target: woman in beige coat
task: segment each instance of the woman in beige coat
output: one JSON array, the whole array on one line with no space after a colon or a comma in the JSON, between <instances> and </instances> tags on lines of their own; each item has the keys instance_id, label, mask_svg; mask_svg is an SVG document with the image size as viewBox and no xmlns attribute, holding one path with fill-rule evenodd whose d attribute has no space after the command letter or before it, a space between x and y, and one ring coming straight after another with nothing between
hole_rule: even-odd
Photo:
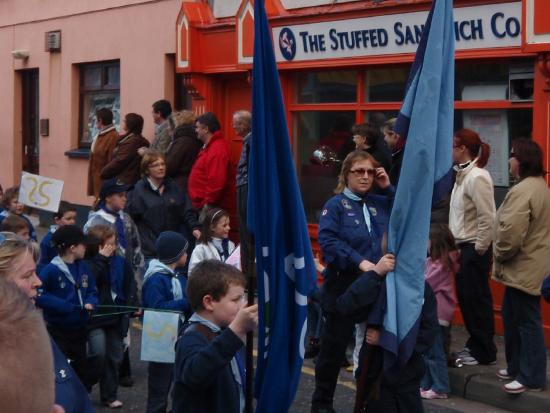
<instances>
[{"instance_id":1,"label":"woman in beige coat","mask_svg":"<svg viewBox=\"0 0 550 413\"><path fill-rule=\"evenodd\" d=\"M511 188L497 213L496 229L495 233L493 278L506 286L502 307L507 368L498 371L497 376L511 381L503 386L506 392L514 394L523 393L526 389L537 390L544 388L546 381L546 353L542 325L540 303L541 285L550 268L550 191L544 178L543 159L542 152L537 143L529 139L521 138L513 141L509 162L511 174L520 181Z\"/></svg>"}]
</instances>

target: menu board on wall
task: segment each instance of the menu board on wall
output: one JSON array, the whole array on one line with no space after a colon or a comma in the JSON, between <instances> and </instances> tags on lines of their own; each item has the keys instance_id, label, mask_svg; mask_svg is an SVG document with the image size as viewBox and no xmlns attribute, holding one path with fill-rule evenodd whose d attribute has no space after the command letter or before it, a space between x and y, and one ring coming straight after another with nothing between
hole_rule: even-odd
<instances>
[{"instance_id":1,"label":"menu board on wall","mask_svg":"<svg viewBox=\"0 0 550 413\"><path fill-rule=\"evenodd\" d=\"M482 140L490 145L491 149L491 153L486 168L490 173L495 186L509 186L509 169L508 165L509 151L509 141L508 118L506 110L465 110L463 113L463 122L464 128L472 129L478 133Z\"/></svg>"}]
</instances>

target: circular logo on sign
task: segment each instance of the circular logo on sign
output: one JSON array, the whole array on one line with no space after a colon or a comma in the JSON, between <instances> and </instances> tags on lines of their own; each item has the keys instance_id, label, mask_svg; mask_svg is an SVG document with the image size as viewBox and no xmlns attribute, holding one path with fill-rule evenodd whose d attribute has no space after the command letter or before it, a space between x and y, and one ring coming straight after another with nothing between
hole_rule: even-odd
<instances>
[{"instance_id":1,"label":"circular logo on sign","mask_svg":"<svg viewBox=\"0 0 550 413\"><path fill-rule=\"evenodd\" d=\"M289 61L293 60L295 56L296 52L296 40L294 35L292 31L288 28L283 28L279 35L279 47L282 54L285 59Z\"/></svg>"}]
</instances>

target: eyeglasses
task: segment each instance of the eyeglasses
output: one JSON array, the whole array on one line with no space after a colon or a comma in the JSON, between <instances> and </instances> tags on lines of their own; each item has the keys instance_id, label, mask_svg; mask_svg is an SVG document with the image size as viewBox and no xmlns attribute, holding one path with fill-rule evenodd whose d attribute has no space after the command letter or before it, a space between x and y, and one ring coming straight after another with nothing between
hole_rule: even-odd
<instances>
[{"instance_id":1,"label":"eyeglasses","mask_svg":"<svg viewBox=\"0 0 550 413\"><path fill-rule=\"evenodd\" d=\"M376 170L372 168L370 169L358 168L360 169L350 170L350 173L354 174L357 177L364 177L365 175L366 174L371 177L375 176Z\"/></svg>"},{"instance_id":2,"label":"eyeglasses","mask_svg":"<svg viewBox=\"0 0 550 413\"><path fill-rule=\"evenodd\" d=\"M151 164L150 163L149 168L151 168L163 167L165 166L165 162L156 162Z\"/></svg>"}]
</instances>

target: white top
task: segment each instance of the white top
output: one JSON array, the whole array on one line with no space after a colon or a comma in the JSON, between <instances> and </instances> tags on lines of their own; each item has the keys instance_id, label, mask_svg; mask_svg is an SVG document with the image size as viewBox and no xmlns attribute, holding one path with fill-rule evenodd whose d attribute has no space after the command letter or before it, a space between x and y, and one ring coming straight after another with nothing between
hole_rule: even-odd
<instances>
[{"instance_id":1,"label":"white top","mask_svg":"<svg viewBox=\"0 0 550 413\"><path fill-rule=\"evenodd\" d=\"M190 275L195 265L204 260L213 259L221 261L224 261L218 251L213 242L208 242L207 244L201 243L197 244L193 250L189 264L188 273ZM228 251L230 256L235 249L235 244L229 240Z\"/></svg>"}]
</instances>

